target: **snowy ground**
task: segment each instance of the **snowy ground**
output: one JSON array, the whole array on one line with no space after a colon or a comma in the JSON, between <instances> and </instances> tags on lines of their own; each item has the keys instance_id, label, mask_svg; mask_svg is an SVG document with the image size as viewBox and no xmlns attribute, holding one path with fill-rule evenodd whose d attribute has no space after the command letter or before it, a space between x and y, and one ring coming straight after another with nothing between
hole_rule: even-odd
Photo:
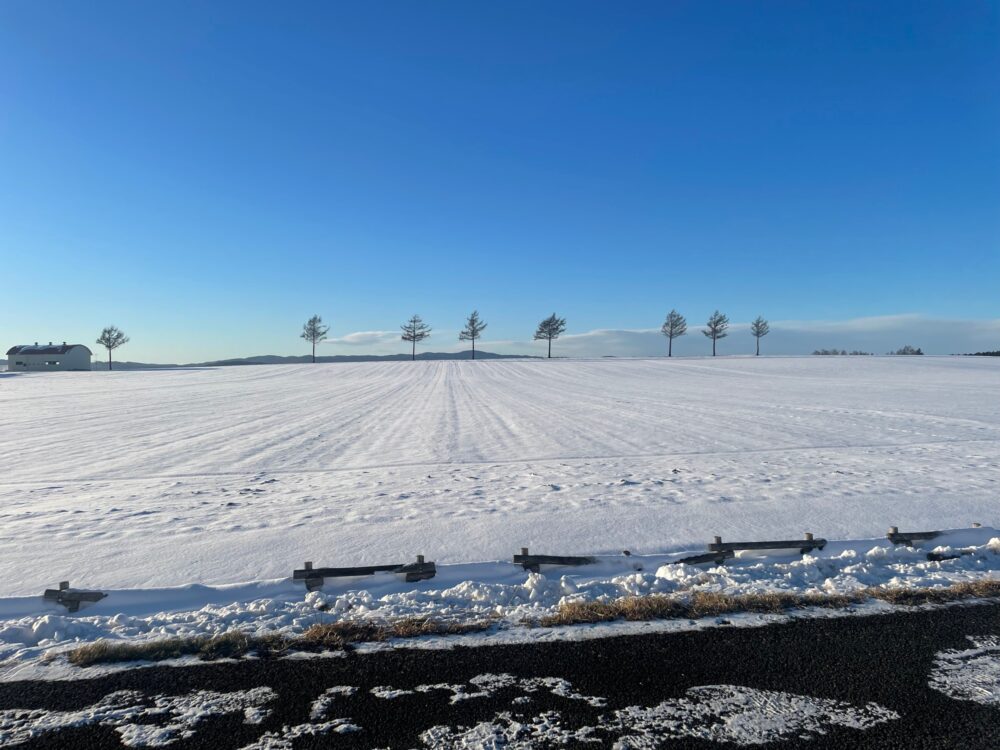
<instances>
[{"instance_id":1,"label":"snowy ground","mask_svg":"<svg viewBox=\"0 0 1000 750\"><path fill-rule=\"evenodd\" d=\"M642 573L651 578L669 553L700 549L715 533L730 539L797 538L806 530L834 540L874 540L890 525L914 529L996 526L1000 480L1000 362L975 358L812 358L374 363L102 373L7 374L0 377L0 593L0 648L34 646L50 637L93 637L85 618L64 618L37 598L43 589L67 578L75 585L116 591L84 615L177 618L179 610L240 605L239 625L253 600L262 600L259 622L290 605L312 614L316 609L285 578L306 559L328 566L405 562L418 553L449 567L417 590L440 592L467 585L457 600L497 603L510 593L490 587L510 585L550 604L578 584L551 572L534 584L512 566L496 566L524 545L545 554L619 554L622 549L649 556ZM983 552L949 563L962 577L996 569L988 529L969 541ZM844 576L845 560L810 572L769 570L753 580L790 578L805 588ZM357 608L401 588L380 578L356 581L339 592ZM879 561L881 543L856 541L823 552L820 558L853 553L855 562ZM629 572L620 557L598 581L602 586ZM887 564L871 575L883 582L899 573ZM164 622L136 624L137 631L152 632ZM35 637L23 633L48 616Z\"/></svg>"}]
</instances>

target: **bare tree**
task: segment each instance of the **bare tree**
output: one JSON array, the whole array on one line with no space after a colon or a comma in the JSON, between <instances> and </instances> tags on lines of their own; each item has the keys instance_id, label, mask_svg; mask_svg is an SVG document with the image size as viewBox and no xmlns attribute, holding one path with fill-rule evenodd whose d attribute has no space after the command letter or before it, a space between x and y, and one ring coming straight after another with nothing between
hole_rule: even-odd
<instances>
[{"instance_id":1,"label":"bare tree","mask_svg":"<svg viewBox=\"0 0 1000 750\"><path fill-rule=\"evenodd\" d=\"M668 357L672 357L672 341L677 338L686 334L687 328L686 319L673 308L668 314L664 323L661 329L662 334L668 338Z\"/></svg>"},{"instance_id":2,"label":"bare tree","mask_svg":"<svg viewBox=\"0 0 1000 750\"><path fill-rule=\"evenodd\" d=\"M548 344L548 357L551 358L551 345L553 340L558 338L565 330L566 326L566 321L554 314L540 322L534 336L534 340L547 340Z\"/></svg>"},{"instance_id":3,"label":"bare tree","mask_svg":"<svg viewBox=\"0 0 1000 750\"><path fill-rule=\"evenodd\" d=\"M300 337L312 344L312 363L316 361L315 354L316 344L326 339L329 327L322 324L322 318L318 315L313 315L303 326L303 330Z\"/></svg>"},{"instance_id":4,"label":"bare tree","mask_svg":"<svg viewBox=\"0 0 1000 750\"><path fill-rule=\"evenodd\" d=\"M403 332L401 337L403 341L411 342L412 346L411 360L415 360L415 349L416 343L424 340L430 336L431 328L424 323L419 315L413 315L409 321L400 327Z\"/></svg>"},{"instance_id":5,"label":"bare tree","mask_svg":"<svg viewBox=\"0 0 1000 750\"><path fill-rule=\"evenodd\" d=\"M760 339L769 333L769 324L762 316L758 316L751 324L751 332L756 340L756 356L759 356L760 350Z\"/></svg>"},{"instance_id":6,"label":"bare tree","mask_svg":"<svg viewBox=\"0 0 1000 750\"><path fill-rule=\"evenodd\" d=\"M471 341L472 345L472 359L475 360L475 341L480 338L482 333L488 325L480 319L478 312L474 310L468 317L465 327L459 334L459 341Z\"/></svg>"},{"instance_id":7,"label":"bare tree","mask_svg":"<svg viewBox=\"0 0 1000 750\"><path fill-rule=\"evenodd\" d=\"M109 371L112 370L112 351L131 340L123 331L114 326L110 326L103 329L96 341L97 344L108 349L108 359Z\"/></svg>"},{"instance_id":8,"label":"bare tree","mask_svg":"<svg viewBox=\"0 0 1000 750\"><path fill-rule=\"evenodd\" d=\"M716 344L718 340L724 338L728 335L727 331L729 324L728 317L716 310L710 317L706 324L706 328L702 331L705 336L711 338L712 342L712 357L716 356Z\"/></svg>"}]
</instances>

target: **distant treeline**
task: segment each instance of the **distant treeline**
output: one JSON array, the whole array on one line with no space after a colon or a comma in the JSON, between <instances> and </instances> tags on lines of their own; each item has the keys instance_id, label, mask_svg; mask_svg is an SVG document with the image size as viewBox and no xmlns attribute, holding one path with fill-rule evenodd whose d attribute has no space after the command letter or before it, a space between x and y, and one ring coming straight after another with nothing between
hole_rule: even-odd
<instances>
[{"instance_id":1,"label":"distant treeline","mask_svg":"<svg viewBox=\"0 0 1000 750\"><path fill-rule=\"evenodd\" d=\"M972 354L968 354L964 356L989 356L1000 357L1000 349L995 351L991 351L977 352Z\"/></svg>"},{"instance_id":2,"label":"distant treeline","mask_svg":"<svg viewBox=\"0 0 1000 750\"><path fill-rule=\"evenodd\" d=\"M813 355L828 355L851 356L863 355L864 356L873 356L875 353L856 350L851 351L832 349L817 349L812 352ZM906 345L894 351L887 352L888 355L923 355L922 349L913 347L909 345Z\"/></svg>"}]
</instances>

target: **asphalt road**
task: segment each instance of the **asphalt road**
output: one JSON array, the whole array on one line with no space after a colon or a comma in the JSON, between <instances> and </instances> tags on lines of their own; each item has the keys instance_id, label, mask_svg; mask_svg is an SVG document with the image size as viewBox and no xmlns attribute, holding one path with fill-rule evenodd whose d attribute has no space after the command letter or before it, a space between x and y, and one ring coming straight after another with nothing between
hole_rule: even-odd
<instances>
[{"instance_id":1,"label":"asphalt road","mask_svg":"<svg viewBox=\"0 0 1000 750\"><path fill-rule=\"evenodd\" d=\"M107 677L63 683L24 682L0 684L0 747L47 748L108 748L164 745L174 748L387 748L446 747L532 748L559 747L708 748L742 746L786 748L1000 748L1000 605L990 604L880 616L801 621L753 629L724 627L698 632L447 650L396 650L365 655L130 670Z\"/></svg>"}]
</instances>

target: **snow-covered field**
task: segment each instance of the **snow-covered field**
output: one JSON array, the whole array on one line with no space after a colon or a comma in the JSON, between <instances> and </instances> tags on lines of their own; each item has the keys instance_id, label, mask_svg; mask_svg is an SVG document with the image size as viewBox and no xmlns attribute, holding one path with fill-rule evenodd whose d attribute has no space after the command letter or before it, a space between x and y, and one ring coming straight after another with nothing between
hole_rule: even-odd
<instances>
[{"instance_id":1,"label":"snow-covered field","mask_svg":"<svg viewBox=\"0 0 1000 750\"><path fill-rule=\"evenodd\" d=\"M314 611L302 592L284 579L306 559L325 566L406 562L419 553L443 566L438 578L409 588L437 592L473 581L466 600L488 602L509 595L489 587L510 585L531 599L527 575L503 561L524 546L543 554L650 554L644 569L649 577L671 553L700 550L716 533L728 539L798 538L805 530L836 541L882 537L890 524L908 530L997 525L1000 502L1000 362L986 358L882 357L375 363L95 373L8 374L0 377L0 593L0 643L35 645L53 635L66 639L69 620L38 598L43 588L68 579L75 586L121 590L84 614L140 615L266 599L272 615L290 603ZM377 579L361 579L335 587L356 610L380 593ZM989 531L963 543L982 546L984 555L950 563L963 576L989 567ZM531 585L548 591L548 606L579 584L559 573ZM829 557L852 551L861 563L877 542L828 548ZM808 588L834 569L821 567L795 583ZM23 631L48 613L47 625L29 639ZM608 568L606 582L631 569L622 562ZM73 621L84 638L90 635L83 616ZM765 579L798 575L773 569ZM399 595L394 583L381 593Z\"/></svg>"}]
</instances>

